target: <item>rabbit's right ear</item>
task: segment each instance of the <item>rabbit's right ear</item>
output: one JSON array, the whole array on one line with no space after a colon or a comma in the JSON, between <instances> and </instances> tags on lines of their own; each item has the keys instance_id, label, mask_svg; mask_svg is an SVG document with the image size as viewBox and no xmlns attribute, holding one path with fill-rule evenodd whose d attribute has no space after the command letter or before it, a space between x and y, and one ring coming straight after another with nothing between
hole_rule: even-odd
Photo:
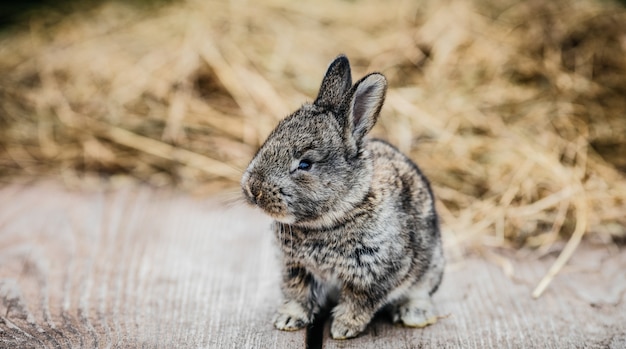
<instances>
[{"instance_id":1,"label":"rabbit's right ear","mask_svg":"<svg viewBox=\"0 0 626 349\"><path fill-rule=\"evenodd\" d=\"M372 128L376 122L384 102L387 88L387 82L385 77L379 73L371 73L355 83L355 85L345 98L343 110L343 122L345 138L348 142L348 148L353 154L357 151L363 138Z\"/></svg>"},{"instance_id":2,"label":"rabbit's right ear","mask_svg":"<svg viewBox=\"0 0 626 349\"><path fill-rule=\"evenodd\" d=\"M319 106L337 108L341 103L345 94L350 90L352 83L349 61L345 55L339 55L330 65L324 77L317 97L313 104Z\"/></svg>"}]
</instances>

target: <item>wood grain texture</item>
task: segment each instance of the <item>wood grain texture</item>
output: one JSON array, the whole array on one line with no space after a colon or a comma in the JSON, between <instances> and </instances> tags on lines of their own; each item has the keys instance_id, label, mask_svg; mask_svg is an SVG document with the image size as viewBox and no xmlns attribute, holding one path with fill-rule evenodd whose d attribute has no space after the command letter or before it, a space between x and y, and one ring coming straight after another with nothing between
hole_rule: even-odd
<instances>
[{"instance_id":1,"label":"wood grain texture","mask_svg":"<svg viewBox=\"0 0 626 349\"><path fill-rule=\"evenodd\" d=\"M271 239L268 234L268 220L253 211L242 211L174 194L166 194L143 188L108 193L72 194L47 185L33 188L6 188L0 191L0 348L38 347L115 348L137 347L224 348L285 348L302 346L304 334L275 332L269 320L280 299L276 281L279 275Z\"/></svg>"},{"instance_id":2,"label":"wood grain texture","mask_svg":"<svg viewBox=\"0 0 626 349\"><path fill-rule=\"evenodd\" d=\"M325 348L385 348L391 337L394 348L626 348L626 255L625 251L584 245L577 251L572 262L557 277L543 296L537 300L531 297L532 290L557 256L553 256L540 260L513 260L514 273L509 279L501 268L475 257L456 262L448 268L441 290L435 296L435 304L441 319L436 324L424 329L411 329L394 326L383 318L372 323L364 335L350 342L329 341ZM327 327L325 336L329 335Z\"/></svg>"},{"instance_id":3,"label":"wood grain texture","mask_svg":"<svg viewBox=\"0 0 626 349\"><path fill-rule=\"evenodd\" d=\"M131 188L112 192L72 193L47 183L30 186L10 186L0 189L0 348L175 348L305 348L305 331L281 332L273 329L270 318L280 300L276 254L269 228L269 220L259 213L243 206L231 206L147 188ZM533 300L529 294L555 258L550 256L540 260L513 259L514 273L512 278L506 277L500 268L474 256L449 263L441 290L435 296L439 315L448 316L426 329L408 329L391 325L383 316L373 322L362 336L348 341L330 340L327 326L319 343L328 348L626 348L626 252L622 249L585 245L576 252L572 261L539 300Z\"/></svg>"}]
</instances>

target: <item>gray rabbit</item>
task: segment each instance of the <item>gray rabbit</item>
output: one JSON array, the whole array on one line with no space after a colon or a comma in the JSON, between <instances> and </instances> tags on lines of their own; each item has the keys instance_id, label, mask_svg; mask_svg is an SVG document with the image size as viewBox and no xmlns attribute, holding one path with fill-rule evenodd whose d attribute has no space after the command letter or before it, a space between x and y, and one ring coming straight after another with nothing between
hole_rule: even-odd
<instances>
[{"instance_id":1,"label":"gray rabbit","mask_svg":"<svg viewBox=\"0 0 626 349\"><path fill-rule=\"evenodd\" d=\"M241 181L246 201L261 208L274 219L273 228L282 253L282 290L286 300L278 310L274 320L275 327L281 330L298 330L308 325L330 299L337 303L332 312L331 336L336 339L354 338L364 330L376 312L383 308L391 310L393 321L412 327L424 327L437 321L430 296L437 290L443 276L444 262L438 219L429 182L412 161L387 142L365 137L377 120L385 98L387 82L381 73L371 73L352 85L349 60L341 54L329 66L315 101L302 107L279 123L251 161Z\"/></svg>"}]
</instances>

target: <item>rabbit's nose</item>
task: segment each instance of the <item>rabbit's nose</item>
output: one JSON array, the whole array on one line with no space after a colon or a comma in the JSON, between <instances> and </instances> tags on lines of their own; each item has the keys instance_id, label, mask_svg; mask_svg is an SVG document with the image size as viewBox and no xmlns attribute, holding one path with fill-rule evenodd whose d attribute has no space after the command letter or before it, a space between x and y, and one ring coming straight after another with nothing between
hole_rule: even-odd
<instances>
[{"instance_id":1,"label":"rabbit's nose","mask_svg":"<svg viewBox=\"0 0 626 349\"><path fill-rule=\"evenodd\" d=\"M244 191L247 198L252 204L258 205L260 198L261 200L262 194L261 185L260 181L257 180L253 178L251 178L245 183L244 187Z\"/></svg>"}]
</instances>

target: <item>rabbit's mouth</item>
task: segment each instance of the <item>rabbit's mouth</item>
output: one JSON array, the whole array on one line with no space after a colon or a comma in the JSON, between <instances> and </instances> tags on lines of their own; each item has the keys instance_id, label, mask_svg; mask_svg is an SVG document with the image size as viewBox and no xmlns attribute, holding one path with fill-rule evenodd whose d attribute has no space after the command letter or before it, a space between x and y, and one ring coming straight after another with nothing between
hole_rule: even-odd
<instances>
[{"instance_id":1,"label":"rabbit's mouth","mask_svg":"<svg viewBox=\"0 0 626 349\"><path fill-rule=\"evenodd\" d=\"M296 218L293 214L279 215L275 215L268 212L269 215L277 221L284 224L288 224L290 225L295 223L296 222Z\"/></svg>"},{"instance_id":2,"label":"rabbit's mouth","mask_svg":"<svg viewBox=\"0 0 626 349\"><path fill-rule=\"evenodd\" d=\"M265 213L277 221L281 223L287 224L291 224L295 223L297 219L295 215L289 212L286 207L282 202L278 203L270 203L265 205L261 202L257 202L255 205L262 209Z\"/></svg>"}]
</instances>

